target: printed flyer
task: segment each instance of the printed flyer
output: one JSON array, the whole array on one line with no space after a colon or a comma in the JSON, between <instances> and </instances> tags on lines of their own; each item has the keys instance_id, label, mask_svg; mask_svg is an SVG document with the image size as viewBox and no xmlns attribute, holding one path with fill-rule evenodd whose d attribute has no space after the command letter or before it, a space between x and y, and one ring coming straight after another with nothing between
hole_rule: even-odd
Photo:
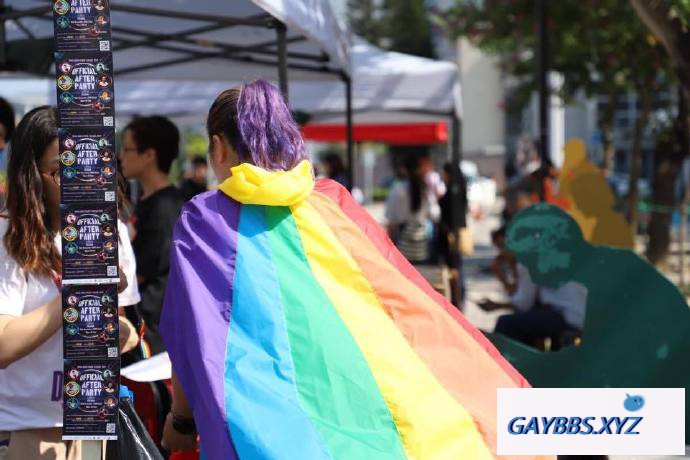
<instances>
[{"instance_id":1,"label":"printed flyer","mask_svg":"<svg viewBox=\"0 0 690 460\"><path fill-rule=\"evenodd\" d=\"M66 286L63 290L63 332L64 354L65 359L93 359L118 358L118 325L117 292L116 284L90 286Z\"/></svg>"},{"instance_id":2,"label":"printed flyer","mask_svg":"<svg viewBox=\"0 0 690 460\"><path fill-rule=\"evenodd\" d=\"M114 127L114 93L112 73L112 56L108 53L56 53L56 70L57 98L61 128L86 127Z\"/></svg>"},{"instance_id":3,"label":"printed flyer","mask_svg":"<svg viewBox=\"0 0 690 460\"><path fill-rule=\"evenodd\" d=\"M64 359L64 397L63 401L64 413L63 439L117 439L117 424L119 385L119 360L76 360Z\"/></svg>"},{"instance_id":4,"label":"printed flyer","mask_svg":"<svg viewBox=\"0 0 690 460\"><path fill-rule=\"evenodd\" d=\"M94 130L74 130L60 129L59 136L61 175L61 195L62 203L86 203L115 202L117 194L116 174L117 170L113 133Z\"/></svg>"},{"instance_id":5,"label":"printed flyer","mask_svg":"<svg viewBox=\"0 0 690 460\"><path fill-rule=\"evenodd\" d=\"M115 283L119 281L118 267L116 205L76 205L62 204L62 229L63 283L67 284L71 281L78 280L83 284Z\"/></svg>"},{"instance_id":6,"label":"printed flyer","mask_svg":"<svg viewBox=\"0 0 690 460\"><path fill-rule=\"evenodd\" d=\"M68 51L110 51L110 15L107 0L54 0L53 4L54 18L54 30L56 42L56 50L61 52Z\"/></svg>"}]
</instances>

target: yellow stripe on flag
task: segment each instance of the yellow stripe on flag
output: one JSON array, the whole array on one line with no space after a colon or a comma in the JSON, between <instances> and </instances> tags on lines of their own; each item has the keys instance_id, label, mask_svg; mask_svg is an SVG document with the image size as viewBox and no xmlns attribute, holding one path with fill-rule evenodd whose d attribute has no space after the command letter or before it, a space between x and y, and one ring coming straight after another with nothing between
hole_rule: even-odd
<instances>
[{"instance_id":1,"label":"yellow stripe on flag","mask_svg":"<svg viewBox=\"0 0 690 460\"><path fill-rule=\"evenodd\" d=\"M488 459L492 457L471 416L438 382L387 314L357 264L313 206L306 201L291 208L309 264L315 276L362 351L395 421L407 455L412 459L429 460Z\"/></svg>"}]
</instances>

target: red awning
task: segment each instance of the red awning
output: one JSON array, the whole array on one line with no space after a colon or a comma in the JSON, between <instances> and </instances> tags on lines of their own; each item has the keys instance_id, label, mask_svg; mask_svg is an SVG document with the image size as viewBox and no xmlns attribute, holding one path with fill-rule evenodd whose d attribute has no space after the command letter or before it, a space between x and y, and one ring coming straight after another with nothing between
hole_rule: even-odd
<instances>
[{"instance_id":1,"label":"red awning","mask_svg":"<svg viewBox=\"0 0 690 460\"><path fill-rule=\"evenodd\" d=\"M378 142L397 145L413 145L446 143L448 139L448 131L446 122L427 122L421 123L379 124L358 124L353 127L354 142ZM334 124L306 124L303 128L303 136L308 140L324 142L346 142L346 125Z\"/></svg>"}]
</instances>

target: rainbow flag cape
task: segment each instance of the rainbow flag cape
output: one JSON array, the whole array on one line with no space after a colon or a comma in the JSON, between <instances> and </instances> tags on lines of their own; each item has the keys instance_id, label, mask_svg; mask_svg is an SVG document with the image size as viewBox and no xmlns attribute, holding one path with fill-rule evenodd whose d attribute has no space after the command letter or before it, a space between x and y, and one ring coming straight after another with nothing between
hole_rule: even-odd
<instances>
[{"instance_id":1,"label":"rainbow flag cape","mask_svg":"<svg viewBox=\"0 0 690 460\"><path fill-rule=\"evenodd\" d=\"M245 163L232 169L232 176L215 191L200 195L185 205L174 233L170 275L160 328L176 373L193 408L204 454L207 459L359 459L483 459L496 457L496 388L529 386L525 379L506 362L489 341L423 279L395 248L381 227L335 181L313 181L311 165L305 161L289 172L269 172Z\"/></svg>"}]
</instances>

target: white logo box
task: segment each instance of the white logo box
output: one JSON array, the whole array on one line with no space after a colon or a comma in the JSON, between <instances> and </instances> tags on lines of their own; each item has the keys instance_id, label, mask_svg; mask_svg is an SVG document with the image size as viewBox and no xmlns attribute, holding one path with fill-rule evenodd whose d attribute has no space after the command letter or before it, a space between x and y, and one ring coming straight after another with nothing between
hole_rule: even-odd
<instances>
[{"instance_id":1,"label":"white logo box","mask_svg":"<svg viewBox=\"0 0 690 460\"><path fill-rule=\"evenodd\" d=\"M497 450L499 455L685 455L685 388L540 388L536 389L497 389ZM564 434L554 434L564 430L558 425L566 425ZM510 434L509 427L516 433L527 431L523 434Z\"/></svg>"}]
</instances>

